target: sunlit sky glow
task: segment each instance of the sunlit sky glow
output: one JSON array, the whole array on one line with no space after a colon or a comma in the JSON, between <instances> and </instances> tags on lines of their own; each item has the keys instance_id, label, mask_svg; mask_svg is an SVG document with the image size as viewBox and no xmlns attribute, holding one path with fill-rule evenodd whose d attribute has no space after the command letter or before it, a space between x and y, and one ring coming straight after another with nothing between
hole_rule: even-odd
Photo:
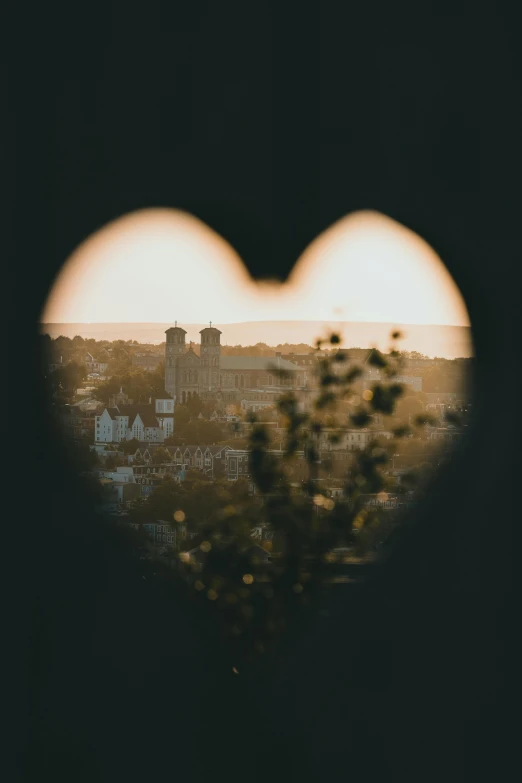
<instances>
[{"instance_id":1,"label":"sunlit sky glow","mask_svg":"<svg viewBox=\"0 0 522 783\"><path fill-rule=\"evenodd\" d=\"M149 322L203 323L211 320L218 324L272 320L317 320L372 321L405 324L441 324L469 326L469 318L460 292L443 264L433 250L418 236L394 221L375 212L360 212L341 220L317 238L298 261L287 284L254 284L241 260L227 242L199 220L185 213L166 209L150 209L130 214L108 225L81 244L68 260L54 285L41 317L44 323Z\"/></svg>"}]
</instances>

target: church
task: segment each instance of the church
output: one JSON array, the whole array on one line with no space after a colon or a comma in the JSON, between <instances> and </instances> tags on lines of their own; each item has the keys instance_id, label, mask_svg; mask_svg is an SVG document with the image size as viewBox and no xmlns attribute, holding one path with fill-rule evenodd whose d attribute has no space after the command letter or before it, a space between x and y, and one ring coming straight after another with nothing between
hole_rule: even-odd
<instances>
[{"instance_id":1,"label":"church","mask_svg":"<svg viewBox=\"0 0 522 783\"><path fill-rule=\"evenodd\" d=\"M245 390L257 390L277 392L281 393L285 389L295 389L306 388L308 384L307 369L282 357L280 353L273 356L222 356L220 339L222 332L211 325L200 331L201 339L199 356L191 345L186 345L186 330L176 325L166 330L165 363L165 388L172 396L176 403L183 404L193 396L225 402L239 402ZM284 378L279 372L283 370Z\"/></svg>"}]
</instances>

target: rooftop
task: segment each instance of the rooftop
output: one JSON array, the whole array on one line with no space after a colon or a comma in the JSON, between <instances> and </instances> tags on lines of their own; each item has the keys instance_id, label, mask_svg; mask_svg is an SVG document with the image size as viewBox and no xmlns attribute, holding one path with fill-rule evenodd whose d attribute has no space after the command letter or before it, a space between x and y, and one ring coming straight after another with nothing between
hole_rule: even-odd
<instances>
[{"instance_id":1,"label":"rooftop","mask_svg":"<svg viewBox=\"0 0 522 783\"><path fill-rule=\"evenodd\" d=\"M282 358L274 356L220 356L220 366L221 370L273 370L277 369L298 372L302 372L302 368L298 365Z\"/></svg>"}]
</instances>

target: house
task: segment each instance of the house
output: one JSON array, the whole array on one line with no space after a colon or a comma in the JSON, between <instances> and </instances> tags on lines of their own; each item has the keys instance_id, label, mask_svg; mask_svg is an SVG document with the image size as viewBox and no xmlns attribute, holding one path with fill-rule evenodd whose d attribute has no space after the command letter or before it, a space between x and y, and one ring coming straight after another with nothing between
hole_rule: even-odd
<instances>
[{"instance_id":1,"label":"house","mask_svg":"<svg viewBox=\"0 0 522 783\"><path fill-rule=\"evenodd\" d=\"M89 352L86 352L82 358L82 362L86 368L89 374L95 374L104 375L108 368L108 362L102 361L95 359L93 355Z\"/></svg>"},{"instance_id":2,"label":"house","mask_svg":"<svg viewBox=\"0 0 522 783\"><path fill-rule=\"evenodd\" d=\"M329 478L342 479L346 478L347 472L353 463L355 458L355 454L353 450L332 450L330 451L320 451L320 460L323 472L328 475Z\"/></svg>"},{"instance_id":3,"label":"house","mask_svg":"<svg viewBox=\"0 0 522 783\"><path fill-rule=\"evenodd\" d=\"M59 413L66 437L76 439L88 436L94 438L95 428L96 410L83 410L77 405L63 405Z\"/></svg>"},{"instance_id":4,"label":"house","mask_svg":"<svg viewBox=\"0 0 522 783\"><path fill-rule=\"evenodd\" d=\"M156 399L154 403L135 405L120 404L113 407L106 407L101 415L96 416L95 433L95 443L115 443L136 438L140 442L161 443L174 432L174 399L165 397Z\"/></svg>"},{"instance_id":5,"label":"house","mask_svg":"<svg viewBox=\"0 0 522 783\"><path fill-rule=\"evenodd\" d=\"M115 469L104 469L102 468L96 471L97 475L101 478L108 479L118 483L134 483L134 478L131 468L122 467L118 467Z\"/></svg>"},{"instance_id":6,"label":"house","mask_svg":"<svg viewBox=\"0 0 522 783\"><path fill-rule=\"evenodd\" d=\"M128 457L129 464L131 465L135 463L142 463L149 464L152 460L152 448L137 448L136 452Z\"/></svg>"},{"instance_id":7,"label":"house","mask_svg":"<svg viewBox=\"0 0 522 783\"><path fill-rule=\"evenodd\" d=\"M226 452L225 459L226 459L225 468L226 476L229 481L233 481L239 478L248 478L250 475L250 450L244 449L230 449Z\"/></svg>"},{"instance_id":8,"label":"house","mask_svg":"<svg viewBox=\"0 0 522 783\"><path fill-rule=\"evenodd\" d=\"M230 450L230 446L216 445L208 446L190 445L177 447L168 447L168 451L172 457L173 463L177 466L182 466L186 469L199 470L207 474L213 478L218 478L225 475L226 453Z\"/></svg>"},{"instance_id":9,"label":"house","mask_svg":"<svg viewBox=\"0 0 522 783\"><path fill-rule=\"evenodd\" d=\"M165 478L169 477L179 482L185 479L185 473L184 469L177 465L170 463L155 465L150 464L144 465L133 465L134 476L133 481L141 487L141 496L146 497L152 493L156 487L160 485Z\"/></svg>"},{"instance_id":10,"label":"house","mask_svg":"<svg viewBox=\"0 0 522 783\"><path fill-rule=\"evenodd\" d=\"M365 506L369 508L384 510L394 510L400 507L399 496L384 492L373 494L366 494L362 496L362 500Z\"/></svg>"},{"instance_id":11,"label":"house","mask_svg":"<svg viewBox=\"0 0 522 783\"><path fill-rule=\"evenodd\" d=\"M274 531L269 525L261 524L251 529L250 536L257 541L272 541L274 536Z\"/></svg>"},{"instance_id":12,"label":"house","mask_svg":"<svg viewBox=\"0 0 522 783\"><path fill-rule=\"evenodd\" d=\"M450 425L446 427L436 427L428 429L428 438L431 440L455 441L461 438L463 432L461 428L457 428Z\"/></svg>"},{"instance_id":13,"label":"house","mask_svg":"<svg viewBox=\"0 0 522 783\"><path fill-rule=\"evenodd\" d=\"M120 386L120 391L117 393L109 397L109 402L108 407L112 408L117 407L121 405L132 405L134 401L128 397L128 396L123 390Z\"/></svg>"},{"instance_id":14,"label":"house","mask_svg":"<svg viewBox=\"0 0 522 783\"><path fill-rule=\"evenodd\" d=\"M342 499L344 496L344 487L335 486L333 487L328 487L323 490L323 494L327 497L338 500Z\"/></svg>"},{"instance_id":15,"label":"house","mask_svg":"<svg viewBox=\"0 0 522 783\"><path fill-rule=\"evenodd\" d=\"M145 369L146 371L153 372L157 370L163 360L162 354L155 353L148 351L143 352L139 352L132 354L131 361L132 365Z\"/></svg>"},{"instance_id":16,"label":"house","mask_svg":"<svg viewBox=\"0 0 522 783\"><path fill-rule=\"evenodd\" d=\"M123 481L118 481L104 477L100 479L103 499L102 504L103 510L116 510L124 504L136 499L140 496L140 488L132 482Z\"/></svg>"},{"instance_id":17,"label":"house","mask_svg":"<svg viewBox=\"0 0 522 783\"><path fill-rule=\"evenodd\" d=\"M379 429L370 429L366 428L356 429L324 428L318 436L318 447L319 451L349 450L348 451L362 450L368 446L372 441L380 439L392 439L392 433L388 431Z\"/></svg>"},{"instance_id":18,"label":"house","mask_svg":"<svg viewBox=\"0 0 522 783\"><path fill-rule=\"evenodd\" d=\"M156 521L143 524L143 528L152 540L154 546L159 548L170 547L177 547L188 537L188 531L186 523L178 523L161 520Z\"/></svg>"}]
</instances>

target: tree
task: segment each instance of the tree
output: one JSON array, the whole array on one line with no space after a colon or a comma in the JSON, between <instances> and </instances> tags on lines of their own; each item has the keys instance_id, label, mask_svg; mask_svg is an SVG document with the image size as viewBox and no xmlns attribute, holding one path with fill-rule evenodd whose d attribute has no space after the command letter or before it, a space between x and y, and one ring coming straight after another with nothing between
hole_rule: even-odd
<instances>
[{"instance_id":1,"label":"tree","mask_svg":"<svg viewBox=\"0 0 522 783\"><path fill-rule=\"evenodd\" d=\"M172 461L172 456L166 448L160 447L154 451L152 457L152 461L155 465L167 463Z\"/></svg>"},{"instance_id":2,"label":"tree","mask_svg":"<svg viewBox=\"0 0 522 783\"><path fill-rule=\"evenodd\" d=\"M181 426L189 422L191 417L190 411L186 405L176 404L174 410L174 424L176 429Z\"/></svg>"},{"instance_id":3,"label":"tree","mask_svg":"<svg viewBox=\"0 0 522 783\"><path fill-rule=\"evenodd\" d=\"M164 387L164 376L158 371L152 373L138 368L134 368L130 367L123 372L119 372L113 375L109 380L99 385L97 389L97 397L106 404L108 404L109 398L123 388L124 392L137 404L147 404L149 400L158 397L164 397L166 393Z\"/></svg>"},{"instance_id":4,"label":"tree","mask_svg":"<svg viewBox=\"0 0 522 783\"><path fill-rule=\"evenodd\" d=\"M137 438L133 438L130 440L123 440L120 444L120 446L125 455L135 454L137 450L141 446Z\"/></svg>"},{"instance_id":5,"label":"tree","mask_svg":"<svg viewBox=\"0 0 522 783\"><path fill-rule=\"evenodd\" d=\"M142 504L131 510L131 517L136 521L154 521L158 519L162 519L169 521L173 519L173 514L177 511L185 509L187 498L187 493L183 486L178 482L167 476L153 491L147 500Z\"/></svg>"},{"instance_id":6,"label":"tree","mask_svg":"<svg viewBox=\"0 0 522 783\"><path fill-rule=\"evenodd\" d=\"M198 395L193 395L186 403L186 408L187 408L191 418L197 417L204 409L204 405Z\"/></svg>"},{"instance_id":7,"label":"tree","mask_svg":"<svg viewBox=\"0 0 522 783\"><path fill-rule=\"evenodd\" d=\"M216 423L202 419L197 419L175 428L173 436L168 440L175 445L182 444L205 445L210 445L218 443L223 438L223 433L220 427Z\"/></svg>"},{"instance_id":8,"label":"tree","mask_svg":"<svg viewBox=\"0 0 522 783\"><path fill-rule=\"evenodd\" d=\"M54 396L68 399L72 397L76 394L78 388L87 376L87 371L85 366L74 362L70 362L49 373L48 378L49 387Z\"/></svg>"},{"instance_id":9,"label":"tree","mask_svg":"<svg viewBox=\"0 0 522 783\"><path fill-rule=\"evenodd\" d=\"M211 401L205 401L202 408L201 412L205 419L209 419L216 409L217 406L215 402Z\"/></svg>"}]
</instances>

